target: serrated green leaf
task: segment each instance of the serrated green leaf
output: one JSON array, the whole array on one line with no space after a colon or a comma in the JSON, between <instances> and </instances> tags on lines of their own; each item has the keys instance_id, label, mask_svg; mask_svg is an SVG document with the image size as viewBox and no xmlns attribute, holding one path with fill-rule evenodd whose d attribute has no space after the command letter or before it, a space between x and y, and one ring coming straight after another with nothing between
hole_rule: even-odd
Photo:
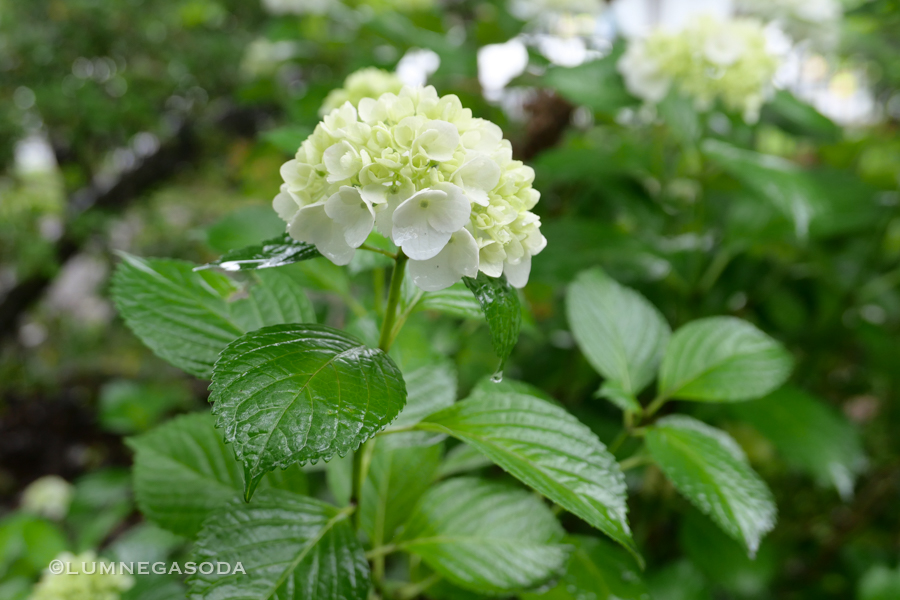
<instances>
[{"instance_id":1,"label":"serrated green leaf","mask_svg":"<svg viewBox=\"0 0 900 600\"><path fill-rule=\"evenodd\" d=\"M500 359L500 370L504 365L518 339L521 326L521 309L517 290L507 283L505 276L494 278L489 277L480 271L476 278L463 277L463 281L480 304L490 330L494 351Z\"/></svg>"},{"instance_id":2,"label":"serrated green leaf","mask_svg":"<svg viewBox=\"0 0 900 600\"><path fill-rule=\"evenodd\" d=\"M316 318L314 307L302 288L296 280L283 270L271 269L253 273L259 284L250 287L249 296L230 303L231 314L243 331L253 331L265 326L289 323L315 322Z\"/></svg>"},{"instance_id":3,"label":"serrated green leaf","mask_svg":"<svg viewBox=\"0 0 900 600\"><path fill-rule=\"evenodd\" d=\"M448 434L474 447L505 470L556 503L602 531L627 548L638 557L626 518L626 489L623 475L614 458L593 432L563 409L539 398L520 394L498 392L494 394L484 393L430 416L419 424L418 428Z\"/></svg>"},{"instance_id":4,"label":"serrated green leaf","mask_svg":"<svg viewBox=\"0 0 900 600\"><path fill-rule=\"evenodd\" d=\"M748 322L732 317L712 317L691 322L676 331L671 338L660 368L659 395L669 398L711 402L728 402L748 400L760 397L778 388L787 380L793 365L792 357L783 346Z\"/></svg>"},{"instance_id":5,"label":"serrated green leaf","mask_svg":"<svg viewBox=\"0 0 900 600\"><path fill-rule=\"evenodd\" d=\"M417 368L404 374L407 390L407 404L388 429L406 428L416 424L429 415L453 404L456 400L457 388L457 377L454 365L446 360ZM389 438L394 446L427 446L442 441L444 436L426 432L413 432L396 433Z\"/></svg>"},{"instance_id":6,"label":"serrated green leaf","mask_svg":"<svg viewBox=\"0 0 900 600\"><path fill-rule=\"evenodd\" d=\"M196 413L177 417L141 436L129 438L127 443L135 452L133 472L135 497L143 515L160 526L186 537L191 537L199 531L204 519L213 511L239 495L244 486L242 466L234 457L233 451L225 445L220 432L215 429L213 416L206 413ZM297 466L287 470L269 473L260 486L264 489L274 487L300 493L306 492L306 478Z\"/></svg>"},{"instance_id":7,"label":"serrated green leaf","mask_svg":"<svg viewBox=\"0 0 900 600\"><path fill-rule=\"evenodd\" d=\"M217 426L224 428L226 441L233 443L236 455L244 464L253 481L272 469L345 455L387 425L399 414L406 401L406 389L400 370L383 351L369 348L354 338L336 329L322 325L297 324L271 326L247 334L227 346L216 363L210 388L213 413L218 416Z\"/></svg>"},{"instance_id":8,"label":"serrated green leaf","mask_svg":"<svg viewBox=\"0 0 900 600\"><path fill-rule=\"evenodd\" d=\"M395 447L392 443L394 436L386 436L374 440L375 445L365 482L362 488L359 508L361 525L375 547L391 541L398 528L404 523L432 482L441 459L442 447L438 445L423 447Z\"/></svg>"},{"instance_id":9,"label":"serrated green leaf","mask_svg":"<svg viewBox=\"0 0 900 600\"><path fill-rule=\"evenodd\" d=\"M755 555L762 537L775 526L776 508L771 493L765 484L749 465L743 452L733 439L724 432L687 416L677 415L663 418L650 428L646 436L647 447L653 459L680 492L731 537L744 544L750 555Z\"/></svg>"},{"instance_id":10,"label":"serrated green leaf","mask_svg":"<svg viewBox=\"0 0 900 600\"><path fill-rule=\"evenodd\" d=\"M197 268L201 270L216 267L229 271L264 269L287 265L322 256L313 245L295 240L285 233L283 235L266 241L258 245L251 246L227 252L219 259Z\"/></svg>"},{"instance_id":11,"label":"serrated green leaf","mask_svg":"<svg viewBox=\"0 0 900 600\"><path fill-rule=\"evenodd\" d=\"M235 284L222 274L212 272L194 273L191 264L183 261L148 259L122 254L122 260L112 277L112 297L119 312L133 332L157 355L187 372L202 378L208 377L220 350L243 333L231 317L226 298L237 290Z\"/></svg>"},{"instance_id":12,"label":"serrated green leaf","mask_svg":"<svg viewBox=\"0 0 900 600\"><path fill-rule=\"evenodd\" d=\"M564 532L549 509L533 494L501 484L470 478L456 478L436 485L425 494L397 541L400 548L418 556L434 570L461 587L488 594L508 593L540 585L555 576L562 568L567 556L567 548L559 543Z\"/></svg>"},{"instance_id":13,"label":"serrated green leaf","mask_svg":"<svg viewBox=\"0 0 900 600\"><path fill-rule=\"evenodd\" d=\"M123 260L117 268L112 280L112 296L119 311L132 331L156 354L176 366L198 377L208 378L219 353L228 344L247 331L265 325L316 319L312 307L302 288L284 272L270 271L257 278L258 283L250 288L249 297L230 302L230 297L240 290L236 284L223 274L211 271L195 272L194 265L183 261L139 258L122 253Z\"/></svg>"},{"instance_id":14,"label":"serrated green leaf","mask_svg":"<svg viewBox=\"0 0 900 600\"><path fill-rule=\"evenodd\" d=\"M278 490L268 490L259 493L251 505L235 499L211 515L199 535L192 558L196 562L225 562L234 567L239 562L247 574L235 573L226 575L197 573L189 578L192 598L207 599L245 598L257 600L305 600L313 598L339 598L345 600L366 600L370 586L368 565L361 546L348 522L349 510L342 511L313 499Z\"/></svg>"},{"instance_id":15,"label":"serrated green leaf","mask_svg":"<svg viewBox=\"0 0 900 600\"><path fill-rule=\"evenodd\" d=\"M529 593L520 596L521 600L584 600L588 598L599 600L650 600L650 595L630 557L619 548L601 539L582 536L569 536L564 541L574 547L567 564L565 574L556 586L541 594Z\"/></svg>"},{"instance_id":16,"label":"serrated green leaf","mask_svg":"<svg viewBox=\"0 0 900 600\"><path fill-rule=\"evenodd\" d=\"M587 359L596 370L606 378L615 382L628 394L636 395L653 379L671 333L669 326L658 310L637 292L619 284L598 268L581 273L569 288L567 299L568 320L573 336Z\"/></svg>"},{"instance_id":17,"label":"serrated green leaf","mask_svg":"<svg viewBox=\"0 0 900 600\"><path fill-rule=\"evenodd\" d=\"M734 406L732 410L737 417L748 422L773 443L788 464L813 476L820 485L833 485L845 501L852 496L855 479L865 469L867 461L858 432L839 414L828 407L824 402L792 386L786 386L763 398Z\"/></svg>"}]
</instances>

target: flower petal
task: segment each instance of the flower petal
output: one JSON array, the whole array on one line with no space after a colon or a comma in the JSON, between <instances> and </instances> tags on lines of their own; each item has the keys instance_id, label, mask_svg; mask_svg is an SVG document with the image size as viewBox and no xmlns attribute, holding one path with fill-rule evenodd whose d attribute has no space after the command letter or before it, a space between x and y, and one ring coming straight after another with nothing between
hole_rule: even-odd
<instances>
[{"instance_id":1,"label":"flower petal","mask_svg":"<svg viewBox=\"0 0 900 600\"><path fill-rule=\"evenodd\" d=\"M531 268L531 255L525 254L518 262L514 264L507 261L504 265L503 271L507 277L507 281L514 287L521 288L527 284Z\"/></svg>"},{"instance_id":2,"label":"flower petal","mask_svg":"<svg viewBox=\"0 0 900 600\"><path fill-rule=\"evenodd\" d=\"M453 233L464 227L468 223L471 212L471 204L462 189L447 182L434 185L432 189L443 192L447 197L430 203L427 210L427 217L429 225L437 231L447 233Z\"/></svg>"},{"instance_id":3,"label":"flower petal","mask_svg":"<svg viewBox=\"0 0 900 600\"><path fill-rule=\"evenodd\" d=\"M477 275L479 263L479 255L477 243L469 231L465 229L461 229L453 234L443 249L433 258L425 260L411 260L409 264L409 270L411 278L414 284L424 291L436 291L447 288L457 282L464 276L473 277Z\"/></svg>"},{"instance_id":4,"label":"flower petal","mask_svg":"<svg viewBox=\"0 0 900 600\"><path fill-rule=\"evenodd\" d=\"M354 248L359 247L366 239L373 229L375 214L371 204L362 197L358 188L347 186L342 186L337 193L333 194L325 203L325 212L338 226L342 230L347 244Z\"/></svg>"},{"instance_id":5,"label":"flower petal","mask_svg":"<svg viewBox=\"0 0 900 600\"><path fill-rule=\"evenodd\" d=\"M482 206L489 206L488 192L496 187L500 180L501 172L499 165L489 157L479 153L457 169L451 177L452 182L464 190L470 200Z\"/></svg>"},{"instance_id":6,"label":"flower petal","mask_svg":"<svg viewBox=\"0 0 900 600\"><path fill-rule=\"evenodd\" d=\"M437 161L447 161L453 158L454 153L459 145L460 137L457 127L449 122L438 120L431 120L426 123L423 129L416 139L413 145L419 149L427 158Z\"/></svg>"},{"instance_id":7,"label":"flower petal","mask_svg":"<svg viewBox=\"0 0 900 600\"><path fill-rule=\"evenodd\" d=\"M273 207L280 218L286 222L290 222L300 209L299 205L291 195L286 191L282 190L273 200Z\"/></svg>"},{"instance_id":8,"label":"flower petal","mask_svg":"<svg viewBox=\"0 0 900 600\"><path fill-rule=\"evenodd\" d=\"M357 150L348 141L342 141L333 145L326 149L323 155L323 161L329 174L327 178L328 182L332 183L346 180L358 174L362 167L362 160Z\"/></svg>"},{"instance_id":9,"label":"flower petal","mask_svg":"<svg viewBox=\"0 0 900 600\"><path fill-rule=\"evenodd\" d=\"M302 207L288 226L288 231L292 238L298 241L314 244L321 253L337 265L345 265L349 263L355 253L355 249L348 245L341 229L325 212L324 203L319 203Z\"/></svg>"}]
</instances>

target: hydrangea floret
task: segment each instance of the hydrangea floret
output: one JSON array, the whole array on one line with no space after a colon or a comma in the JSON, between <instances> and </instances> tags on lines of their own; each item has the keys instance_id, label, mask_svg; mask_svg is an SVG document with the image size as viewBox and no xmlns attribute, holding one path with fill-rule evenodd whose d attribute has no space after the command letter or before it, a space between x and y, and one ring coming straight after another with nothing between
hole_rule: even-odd
<instances>
[{"instance_id":1,"label":"hydrangea floret","mask_svg":"<svg viewBox=\"0 0 900 600\"><path fill-rule=\"evenodd\" d=\"M346 78L342 87L333 90L327 95L319 112L323 116L342 106L346 102L350 102L354 107L358 106L360 100L364 98L377 98L386 93L398 93L403 88L403 83L396 74L374 67L368 67L355 71Z\"/></svg>"},{"instance_id":2,"label":"hydrangea floret","mask_svg":"<svg viewBox=\"0 0 900 600\"><path fill-rule=\"evenodd\" d=\"M346 265L374 229L392 240L409 259L409 272L413 282L424 291L437 291L482 271L493 278L505 274L512 286L523 287L529 278L532 257L546 246L539 219L531 210L541 196L532 186L534 171L512 157L511 146L494 123L474 117L455 95L439 96L433 87L405 87L398 94L386 93L377 99L363 98L356 109L349 101L328 114L280 171L285 182L273 204L294 240L310 243L336 264Z\"/></svg>"},{"instance_id":3,"label":"hydrangea floret","mask_svg":"<svg viewBox=\"0 0 900 600\"><path fill-rule=\"evenodd\" d=\"M719 100L727 109L740 112L747 122L756 122L763 103L773 94L772 81L779 63L778 57L769 51L765 31L760 22L750 19L717 20L710 17L702 17L676 33L659 28L645 38L632 41L619 62L618 67L630 92L650 103L658 103L673 89L693 99L698 110L707 110Z\"/></svg>"},{"instance_id":4,"label":"hydrangea floret","mask_svg":"<svg viewBox=\"0 0 900 600\"><path fill-rule=\"evenodd\" d=\"M29 600L119 600L122 593L130 589L134 584L134 576L118 572L114 569L101 569L101 564L110 564L106 561L98 558L94 552L87 551L76 556L66 551L55 558L65 564L63 571L57 575L46 569L41 579L36 585Z\"/></svg>"}]
</instances>

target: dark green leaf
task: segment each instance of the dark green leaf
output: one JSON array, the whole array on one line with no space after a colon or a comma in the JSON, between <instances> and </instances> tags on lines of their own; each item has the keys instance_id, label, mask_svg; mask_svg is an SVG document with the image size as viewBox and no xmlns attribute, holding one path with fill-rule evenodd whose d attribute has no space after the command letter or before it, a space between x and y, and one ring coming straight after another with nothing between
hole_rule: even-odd
<instances>
[{"instance_id":1,"label":"dark green leaf","mask_svg":"<svg viewBox=\"0 0 900 600\"><path fill-rule=\"evenodd\" d=\"M342 511L313 499L278 490L268 490L259 493L251 505L235 499L211 515L200 533L192 559L196 562L224 562L234 567L239 562L247 574L233 573L226 575L197 573L189 579L192 598L213 599L240 598L291 600L325 599L366 600L369 589L369 569L361 546L348 522L349 510Z\"/></svg>"},{"instance_id":2,"label":"dark green leaf","mask_svg":"<svg viewBox=\"0 0 900 600\"><path fill-rule=\"evenodd\" d=\"M225 439L231 443L253 482L272 469L345 455L391 422L400 412L406 401L406 388L399 370L384 351L368 348L347 334L327 326L297 324L271 326L247 334L226 347L216 364L210 389L218 426L225 428Z\"/></svg>"},{"instance_id":3,"label":"dark green leaf","mask_svg":"<svg viewBox=\"0 0 900 600\"><path fill-rule=\"evenodd\" d=\"M650 596L630 557L619 548L601 539L579 536L570 536L565 541L575 547L567 564L565 574L556 586L541 594L530 593L519 596L523 600L583 600L589 598L599 600L650 600Z\"/></svg>"},{"instance_id":4,"label":"dark green leaf","mask_svg":"<svg viewBox=\"0 0 900 600\"><path fill-rule=\"evenodd\" d=\"M448 434L474 447L504 469L551 500L598 528L637 555L626 518L626 490L623 476L615 460L593 432L564 410L544 400L521 394L499 392L493 395L485 393L464 401L431 416L420 423L419 428Z\"/></svg>"},{"instance_id":5,"label":"dark green leaf","mask_svg":"<svg viewBox=\"0 0 900 600\"><path fill-rule=\"evenodd\" d=\"M620 285L599 269L582 272L569 288L567 303L569 325L573 335L590 363L607 379L617 383L626 394L637 395L653 378L671 334L669 326L658 310L637 292Z\"/></svg>"},{"instance_id":6,"label":"dark green leaf","mask_svg":"<svg viewBox=\"0 0 900 600\"><path fill-rule=\"evenodd\" d=\"M225 253L220 259L198 268L203 269L217 267L230 271L261 269L277 267L287 265L321 256L315 246L294 240L286 233L281 236L266 241L261 244L247 247Z\"/></svg>"},{"instance_id":7,"label":"dark green leaf","mask_svg":"<svg viewBox=\"0 0 900 600\"><path fill-rule=\"evenodd\" d=\"M480 319L484 317L480 303L473 295L464 283L459 283L440 291L423 293L416 306L416 310L432 310L462 318L471 319Z\"/></svg>"},{"instance_id":8,"label":"dark green leaf","mask_svg":"<svg viewBox=\"0 0 900 600\"><path fill-rule=\"evenodd\" d=\"M233 318L244 331L252 331L267 326L288 323L315 322L316 318L314 307L297 281L287 272L281 269L272 269L254 273L254 277L258 280L258 284L251 287L247 298L242 298L231 303L230 307Z\"/></svg>"},{"instance_id":9,"label":"dark green leaf","mask_svg":"<svg viewBox=\"0 0 900 600\"><path fill-rule=\"evenodd\" d=\"M174 418L163 425L143 435L128 440L128 444L135 452L133 473L136 500L141 511L148 519L173 532L190 537L197 533L209 513L225 504L229 500L239 496L244 484L241 464L235 460L232 450L222 441L221 434L214 427L214 419L208 413L196 413ZM287 470L268 474L262 483L262 488L274 487L301 493L306 491L306 478L296 466Z\"/></svg>"},{"instance_id":10,"label":"dark green leaf","mask_svg":"<svg viewBox=\"0 0 900 600\"><path fill-rule=\"evenodd\" d=\"M563 531L550 510L533 494L500 484L467 478L456 478L436 485L426 493L398 539L399 548L421 557L425 563L454 583L468 589L491 594L508 593L536 586L549 580L561 570L567 555L566 548L559 544Z\"/></svg>"},{"instance_id":11,"label":"dark green leaf","mask_svg":"<svg viewBox=\"0 0 900 600\"><path fill-rule=\"evenodd\" d=\"M756 554L762 537L775 526L776 509L772 496L766 485L750 467L742 450L727 434L689 417L677 415L663 418L650 428L646 436L647 447L654 460L681 493L731 537L743 543L751 556Z\"/></svg>"},{"instance_id":12,"label":"dark green leaf","mask_svg":"<svg viewBox=\"0 0 900 600\"><path fill-rule=\"evenodd\" d=\"M489 277L480 271L476 278L464 278L465 283L475 296L482 308L490 330L494 349L500 360L500 369L502 369L518 339L521 323L521 308L518 296L517 290L507 283L505 276L494 278Z\"/></svg>"},{"instance_id":13,"label":"dark green leaf","mask_svg":"<svg viewBox=\"0 0 900 600\"><path fill-rule=\"evenodd\" d=\"M675 332L670 341L660 369L659 393L664 397L711 402L728 402L748 400L762 396L781 386L790 374L793 362L790 354L777 342L748 322L732 317L712 317L691 322Z\"/></svg>"}]
</instances>

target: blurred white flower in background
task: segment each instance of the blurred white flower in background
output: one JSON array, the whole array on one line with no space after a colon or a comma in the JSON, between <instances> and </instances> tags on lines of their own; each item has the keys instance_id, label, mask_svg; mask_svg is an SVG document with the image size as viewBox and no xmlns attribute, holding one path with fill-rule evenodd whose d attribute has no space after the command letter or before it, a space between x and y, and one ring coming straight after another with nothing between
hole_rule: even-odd
<instances>
[{"instance_id":1,"label":"blurred white flower in background","mask_svg":"<svg viewBox=\"0 0 900 600\"><path fill-rule=\"evenodd\" d=\"M474 117L454 95L439 97L433 87L405 86L398 94L386 93L377 98L362 98L356 107L348 102L329 113L281 171L285 183L272 204L296 240L314 244L321 253L337 264L347 264L374 228L390 239L409 257L411 281L428 292L448 287L466 276L475 276L479 270L494 278L505 273L512 286L523 287L529 278L531 258L546 246L537 215L530 212L541 196L532 186L534 171L512 157L511 146L497 125Z\"/></svg>"},{"instance_id":2,"label":"blurred white flower in background","mask_svg":"<svg viewBox=\"0 0 900 600\"><path fill-rule=\"evenodd\" d=\"M93 563L106 563L110 562L98 558L94 552L83 552L77 556L65 551L53 560L62 561L66 566L61 574L54 574L46 570L30 596L30 600L119 600L122 593L133 587L135 581L133 576L116 572L112 573L101 572L100 566Z\"/></svg>"},{"instance_id":3,"label":"blurred white flower in background","mask_svg":"<svg viewBox=\"0 0 900 600\"><path fill-rule=\"evenodd\" d=\"M23 511L43 516L53 520L60 520L65 517L68 512L73 493L73 486L61 477L54 475L50 475L39 478L26 487L22 494L21 507Z\"/></svg>"},{"instance_id":4,"label":"blurred white flower in background","mask_svg":"<svg viewBox=\"0 0 900 600\"><path fill-rule=\"evenodd\" d=\"M747 122L756 122L763 102L774 92L772 82L780 60L771 52L764 29L759 22L746 19L734 19L723 21L706 16L695 19L677 32L660 28L643 38L632 40L619 62L619 69L630 92L650 103L658 103L672 90L691 98L698 110L708 110L718 100L728 109L741 113Z\"/></svg>"},{"instance_id":5,"label":"blurred white flower in background","mask_svg":"<svg viewBox=\"0 0 900 600\"><path fill-rule=\"evenodd\" d=\"M429 77L437 71L440 65L440 58L438 54L428 49L424 49L412 48L405 53L398 63L396 69L396 74L399 80L405 85L418 86L425 85Z\"/></svg>"},{"instance_id":6,"label":"blurred white flower in background","mask_svg":"<svg viewBox=\"0 0 900 600\"><path fill-rule=\"evenodd\" d=\"M821 48L832 48L839 38L839 26L843 13L843 8L838 0L736 0L736 9L739 13L756 17L769 22L773 22L796 42L809 41Z\"/></svg>"},{"instance_id":7,"label":"blurred white flower in background","mask_svg":"<svg viewBox=\"0 0 900 600\"><path fill-rule=\"evenodd\" d=\"M264 38L260 38L253 41L246 47L240 69L251 78L272 75L283 62L292 58L297 55L297 45L290 41L271 41Z\"/></svg>"},{"instance_id":8,"label":"blurred white flower in background","mask_svg":"<svg viewBox=\"0 0 900 600\"><path fill-rule=\"evenodd\" d=\"M337 0L262 0L262 4L265 10L273 14L279 15L288 14L323 14L329 11L334 5L338 3Z\"/></svg>"},{"instance_id":9,"label":"blurred white flower in background","mask_svg":"<svg viewBox=\"0 0 900 600\"><path fill-rule=\"evenodd\" d=\"M343 87L332 90L326 97L319 111L320 116L324 115L339 107L349 101L355 108L362 98L378 97L384 93L390 92L395 93L399 92L403 85L403 81L396 75L385 70L373 67L369 67L354 72L345 79Z\"/></svg>"}]
</instances>

